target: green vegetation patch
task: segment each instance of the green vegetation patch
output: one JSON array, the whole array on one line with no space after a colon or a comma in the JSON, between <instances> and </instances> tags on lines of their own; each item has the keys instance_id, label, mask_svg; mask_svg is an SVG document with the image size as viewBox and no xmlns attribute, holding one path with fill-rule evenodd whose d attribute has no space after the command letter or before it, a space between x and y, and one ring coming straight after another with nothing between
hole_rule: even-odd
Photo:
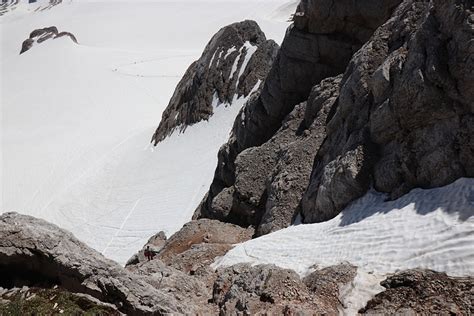
<instances>
[{"instance_id":1,"label":"green vegetation patch","mask_svg":"<svg viewBox=\"0 0 474 316\"><path fill-rule=\"evenodd\" d=\"M79 315L94 316L98 315L102 316L117 315L122 315L111 307L100 305L92 301L85 297L79 296L59 288L55 289L24 288L22 289L12 289L0 295L0 315L5 316L15 316L36 315L40 316L47 315Z\"/></svg>"}]
</instances>

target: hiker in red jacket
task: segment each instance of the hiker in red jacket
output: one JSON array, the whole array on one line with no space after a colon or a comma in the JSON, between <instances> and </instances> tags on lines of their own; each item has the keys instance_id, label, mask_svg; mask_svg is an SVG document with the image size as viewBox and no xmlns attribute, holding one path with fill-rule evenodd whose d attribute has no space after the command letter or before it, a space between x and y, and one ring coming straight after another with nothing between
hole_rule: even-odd
<instances>
[{"instance_id":1,"label":"hiker in red jacket","mask_svg":"<svg viewBox=\"0 0 474 316\"><path fill-rule=\"evenodd\" d=\"M154 253L150 248L148 245L144 252L145 257L149 260L148 261L154 260L153 259L155 254Z\"/></svg>"}]
</instances>

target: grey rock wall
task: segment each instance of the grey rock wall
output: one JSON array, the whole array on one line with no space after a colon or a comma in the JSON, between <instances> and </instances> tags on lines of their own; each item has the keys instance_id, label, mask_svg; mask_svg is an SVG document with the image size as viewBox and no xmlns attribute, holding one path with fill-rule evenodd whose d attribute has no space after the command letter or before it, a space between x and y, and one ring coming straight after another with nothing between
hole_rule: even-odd
<instances>
[{"instance_id":1,"label":"grey rock wall","mask_svg":"<svg viewBox=\"0 0 474 316\"><path fill-rule=\"evenodd\" d=\"M206 47L201 57L190 66L176 88L168 106L164 112L159 126L151 140L155 145L171 134L176 130L183 132L189 126L204 120L208 120L213 114L213 102L222 106L231 106L234 98L247 97L251 92L260 88L260 84L266 76L276 56L279 47L274 41L266 39L265 35L255 21L246 20L242 22L232 24L221 29L211 40Z\"/></svg>"}]
</instances>

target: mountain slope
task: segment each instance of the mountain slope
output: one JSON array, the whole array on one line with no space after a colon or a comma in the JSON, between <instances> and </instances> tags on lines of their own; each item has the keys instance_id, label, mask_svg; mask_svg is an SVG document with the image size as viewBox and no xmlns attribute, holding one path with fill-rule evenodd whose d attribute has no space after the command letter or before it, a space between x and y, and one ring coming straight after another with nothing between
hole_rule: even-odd
<instances>
[{"instance_id":1,"label":"mountain slope","mask_svg":"<svg viewBox=\"0 0 474 316\"><path fill-rule=\"evenodd\" d=\"M230 23L248 18L257 20L268 37L280 41L288 24L266 18L286 1L218 1L204 2L183 0L171 2L158 0L132 3L122 2L64 1L48 10L34 12L25 2L15 10L0 17L2 32L1 77L2 147L1 212L14 210L46 219L73 232L79 238L111 258L123 263L153 234L163 229L169 235L189 220L211 180L219 146L224 143L237 113L220 113L220 123L210 121L183 135L175 134L172 139L151 151L149 140L178 82L191 62L198 58L207 42L218 29ZM79 45L65 38L42 42L20 56L21 44L33 30L52 25L75 34Z\"/></svg>"}]
</instances>

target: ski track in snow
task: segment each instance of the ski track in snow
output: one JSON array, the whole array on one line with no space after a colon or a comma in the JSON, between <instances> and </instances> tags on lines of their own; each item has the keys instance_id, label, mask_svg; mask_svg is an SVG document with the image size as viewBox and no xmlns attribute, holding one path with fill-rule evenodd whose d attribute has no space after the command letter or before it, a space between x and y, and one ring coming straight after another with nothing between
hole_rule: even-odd
<instances>
[{"instance_id":1,"label":"ski track in snow","mask_svg":"<svg viewBox=\"0 0 474 316\"><path fill-rule=\"evenodd\" d=\"M311 267L316 264L320 267L330 266L343 262L349 262L359 267L358 275L355 281L343 291L342 300L346 307L346 313L353 316L374 294L384 289L378 284L386 275L397 271L415 268L423 268L445 272L453 276L474 276L474 179L460 179L445 187L426 190L416 189L395 201L386 201L387 195L372 191L350 205L339 215L330 221L321 223L295 226L240 244L214 263L214 268L232 265L245 262L253 264L275 264L281 267L296 270L302 277L312 271Z\"/></svg>"},{"instance_id":2,"label":"ski track in snow","mask_svg":"<svg viewBox=\"0 0 474 316\"><path fill-rule=\"evenodd\" d=\"M131 216L135 210L141 199L138 199L133 206L130 211L125 218L122 223L120 227L116 232L115 234L107 244L103 251L101 252L105 255L110 246L114 240L119 234L123 229L128 220Z\"/></svg>"}]
</instances>

